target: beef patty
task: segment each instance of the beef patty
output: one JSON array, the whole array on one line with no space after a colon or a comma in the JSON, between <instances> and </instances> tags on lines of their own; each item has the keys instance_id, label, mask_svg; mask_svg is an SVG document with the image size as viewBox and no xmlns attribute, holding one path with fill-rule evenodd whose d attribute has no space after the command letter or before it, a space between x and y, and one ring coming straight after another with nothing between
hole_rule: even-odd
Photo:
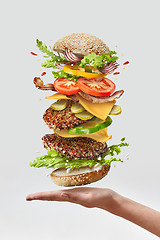
<instances>
[{"instance_id":1,"label":"beef patty","mask_svg":"<svg viewBox=\"0 0 160 240\"><path fill-rule=\"evenodd\" d=\"M94 159L100 156L107 151L107 144L105 143L98 142L92 139L84 137L64 138L56 134L47 134L42 138L44 145L44 147L47 148L51 149L54 148L57 152L61 153L61 155L71 159Z\"/></svg>"},{"instance_id":2,"label":"beef patty","mask_svg":"<svg viewBox=\"0 0 160 240\"><path fill-rule=\"evenodd\" d=\"M63 110L58 111L53 109L50 107L47 109L43 116L43 118L45 122L48 126L50 129L59 130L73 128L77 126L86 122L88 121L86 120L82 120L76 117L74 113L72 113L71 108L71 107L74 102L71 100L69 100L68 103L67 107Z\"/></svg>"}]
</instances>

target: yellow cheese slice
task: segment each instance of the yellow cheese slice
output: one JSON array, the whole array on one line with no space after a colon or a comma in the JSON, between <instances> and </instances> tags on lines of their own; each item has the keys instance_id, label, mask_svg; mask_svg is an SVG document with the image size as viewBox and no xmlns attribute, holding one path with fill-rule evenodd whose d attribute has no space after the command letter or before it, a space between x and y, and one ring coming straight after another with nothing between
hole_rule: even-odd
<instances>
[{"instance_id":1,"label":"yellow cheese slice","mask_svg":"<svg viewBox=\"0 0 160 240\"><path fill-rule=\"evenodd\" d=\"M67 138L81 137L85 137L93 139L99 142L105 142L112 138L112 135L110 135L108 136L107 132L107 128L106 128L104 129L103 129L97 132L90 134L82 134L84 135L78 134L69 134L67 130L66 129L62 130L54 131L55 133L56 134L62 137Z\"/></svg>"},{"instance_id":2,"label":"yellow cheese slice","mask_svg":"<svg viewBox=\"0 0 160 240\"><path fill-rule=\"evenodd\" d=\"M60 93L55 93L55 94L51 96L45 97L47 99L71 99L69 98L65 95Z\"/></svg>"},{"instance_id":3,"label":"yellow cheese slice","mask_svg":"<svg viewBox=\"0 0 160 240\"><path fill-rule=\"evenodd\" d=\"M93 115L103 120L105 120L109 114L112 108L116 102L115 100L111 101L112 102L100 103L92 103L86 100L78 94L76 96L78 97L79 101L80 104L89 112Z\"/></svg>"}]
</instances>

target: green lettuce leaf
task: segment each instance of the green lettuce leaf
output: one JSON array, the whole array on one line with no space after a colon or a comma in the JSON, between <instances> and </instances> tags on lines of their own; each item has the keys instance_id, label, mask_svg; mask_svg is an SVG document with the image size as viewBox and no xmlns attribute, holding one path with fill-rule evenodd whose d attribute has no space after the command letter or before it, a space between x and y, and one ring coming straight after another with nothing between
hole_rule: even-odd
<instances>
[{"instance_id":1,"label":"green lettuce leaf","mask_svg":"<svg viewBox=\"0 0 160 240\"><path fill-rule=\"evenodd\" d=\"M118 57L117 56L113 56L117 54L115 51L111 51L108 53L104 53L100 55L96 55L95 53L92 53L86 56L84 56L84 57L81 61L80 66L84 68L85 68L86 65L91 65L95 68L97 67L101 67L105 64L107 64L111 62L114 62L118 60Z\"/></svg>"},{"instance_id":2,"label":"green lettuce leaf","mask_svg":"<svg viewBox=\"0 0 160 240\"><path fill-rule=\"evenodd\" d=\"M64 72L64 70L59 70L61 71L52 71L52 73L54 76L54 78L63 77L68 79L69 80L74 80L76 83L77 81L80 77L80 76L69 74Z\"/></svg>"},{"instance_id":3,"label":"green lettuce leaf","mask_svg":"<svg viewBox=\"0 0 160 240\"><path fill-rule=\"evenodd\" d=\"M68 60L62 55L64 54L56 53L57 54L53 53L53 51L48 49L46 44L44 43L43 45L42 41L40 41L37 39L36 38L37 46L41 52L45 53L45 57L44 55L45 58L49 58L51 59L47 59L46 62L45 62L41 64L43 68L44 67L48 68L52 67L55 68L55 65L58 64L66 62L68 62Z\"/></svg>"},{"instance_id":4,"label":"green lettuce leaf","mask_svg":"<svg viewBox=\"0 0 160 240\"><path fill-rule=\"evenodd\" d=\"M104 157L108 155L113 156L116 154L118 155L121 151L121 147L125 147L124 146L128 147L130 145L128 143L124 142L125 140L125 138L122 138L121 141L121 143L117 145L113 145L108 147L106 153L102 156Z\"/></svg>"},{"instance_id":5,"label":"green lettuce leaf","mask_svg":"<svg viewBox=\"0 0 160 240\"><path fill-rule=\"evenodd\" d=\"M49 150L51 149L48 150L46 155L38 157L32 162L30 162L30 166L33 167L38 168L43 167L56 169L61 168L71 168L72 170L75 169L82 167L86 167L87 166L91 167L97 164L103 165L107 164L110 165L112 161L117 161L124 162L119 158L117 158L117 156L121 151L121 147L128 146L128 145L129 144L124 142L125 138L123 138L122 140L121 138L121 143L117 145L113 145L109 147L108 148L106 153L104 154L99 158L87 160L79 160L71 159L64 157L53 149ZM106 156L112 156L108 159L106 159Z\"/></svg>"}]
</instances>

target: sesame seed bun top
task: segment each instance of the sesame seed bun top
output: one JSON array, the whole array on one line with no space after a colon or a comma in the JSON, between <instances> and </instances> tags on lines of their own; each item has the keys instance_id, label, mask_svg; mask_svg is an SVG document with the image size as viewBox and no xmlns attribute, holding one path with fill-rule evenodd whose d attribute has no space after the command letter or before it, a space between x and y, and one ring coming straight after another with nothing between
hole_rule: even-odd
<instances>
[{"instance_id":1,"label":"sesame seed bun top","mask_svg":"<svg viewBox=\"0 0 160 240\"><path fill-rule=\"evenodd\" d=\"M99 55L110 51L109 49L103 41L95 36L83 33L73 33L73 34L66 36L60 39L54 44L53 49L55 51L60 52L64 52L66 48L74 53L85 55L88 55L92 53L93 52Z\"/></svg>"}]
</instances>

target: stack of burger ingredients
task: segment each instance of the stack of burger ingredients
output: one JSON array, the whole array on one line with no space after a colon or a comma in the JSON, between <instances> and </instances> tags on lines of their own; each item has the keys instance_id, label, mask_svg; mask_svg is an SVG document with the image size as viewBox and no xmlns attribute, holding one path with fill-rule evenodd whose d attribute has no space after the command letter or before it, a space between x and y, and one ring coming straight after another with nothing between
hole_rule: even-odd
<instances>
[{"instance_id":1,"label":"stack of burger ingredients","mask_svg":"<svg viewBox=\"0 0 160 240\"><path fill-rule=\"evenodd\" d=\"M112 138L112 135L108 135L107 131L112 122L111 116L121 114L122 108L116 104L116 100L123 96L124 90L115 90L116 86L107 76L113 73L118 67L116 52L110 50L103 41L96 37L83 33L74 33L63 38L57 41L51 50L37 38L37 46L41 52L45 54L46 61L42 63L42 67L47 68L51 68L54 79L51 83L45 84L40 77L34 77L34 85L41 90L49 90L55 92L50 96L45 98L54 100L45 112L43 116L44 121L55 133L47 134L42 138L44 146L47 150L47 154L36 158L30 165L37 168L44 167L52 169L51 178L55 184L63 186L75 186L88 184L99 180L106 176L113 161L123 161L116 156L121 152L121 147L128 146L123 137L118 145L107 146L107 141Z\"/></svg>"}]
</instances>

